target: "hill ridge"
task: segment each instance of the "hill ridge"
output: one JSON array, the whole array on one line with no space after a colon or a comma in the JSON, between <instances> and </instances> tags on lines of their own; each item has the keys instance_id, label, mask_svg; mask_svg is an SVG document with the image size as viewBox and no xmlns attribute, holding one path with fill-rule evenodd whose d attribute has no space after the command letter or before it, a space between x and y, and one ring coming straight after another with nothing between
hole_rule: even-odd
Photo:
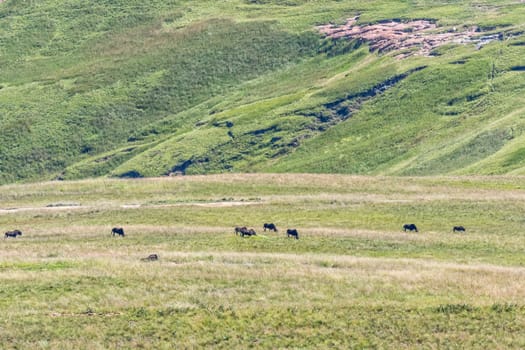
<instances>
[{"instance_id":1,"label":"hill ridge","mask_svg":"<svg viewBox=\"0 0 525 350\"><path fill-rule=\"evenodd\" d=\"M0 182L69 179L103 176L158 176L172 173L203 174L226 172L310 172L408 175L523 173L525 152L521 146L524 112L519 101L525 87L523 55L525 7L514 0L483 1L463 1L452 4L439 4L425 0L416 6L394 1L369 4L324 0L316 4L303 0L286 3L235 0L231 3L155 0L147 8L135 1L111 3L102 0L92 8L77 0L68 0L60 6L55 0L47 0L28 6L15 0L0 4L0 38L4 46L0 53L0 127L6 136L0 140ZM394 49L386 33L393 33L400 46ZM506 122L498 122L500 114L506 116ZM434 35L435 46L425 35Z\"/></svg>"}]
</instances>

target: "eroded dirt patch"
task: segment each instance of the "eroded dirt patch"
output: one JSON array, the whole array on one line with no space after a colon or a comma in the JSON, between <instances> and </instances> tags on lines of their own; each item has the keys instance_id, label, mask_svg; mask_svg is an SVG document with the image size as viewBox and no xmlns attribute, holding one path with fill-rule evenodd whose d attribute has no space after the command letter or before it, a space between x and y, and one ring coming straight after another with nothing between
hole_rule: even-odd
<instances>
[{"instance_id":1,"label":"eroded dirt patch","mask_svg":"<svg viewBox=\"0 0 525 350\"><path fill-rule=\"evenodd\" d=\"M488 34L481 33L479 27L475 26L463 29L452 27L446 28L440 27L434 22L427 20L417 20L404 22L394 21L387 21L375 24L365 25L358 25L359 16L348 19L344 25L327 24L316 28L327 37L334 39L362 40L368 42L371 50L379 52L400 51L396 57L401 59L413 55L431 56L433 50L443 45L451 43L466 44L475 44L478 49L494 40L500 40L504 37L502 33Z\"/></svg>"}]
</instances>

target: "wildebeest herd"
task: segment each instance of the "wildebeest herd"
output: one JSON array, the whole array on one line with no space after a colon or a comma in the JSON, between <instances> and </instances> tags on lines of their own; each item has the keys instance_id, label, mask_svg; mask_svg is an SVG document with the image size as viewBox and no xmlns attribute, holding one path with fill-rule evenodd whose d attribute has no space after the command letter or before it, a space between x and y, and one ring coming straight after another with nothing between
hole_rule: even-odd
<instances>
[{"instance_id":1,"label":"wildebeest herd","mask_svg":"<svg viewBox=\"0 0 525 350\"><path fill-rule=\"evenodd\" d=\"M256 231L253 229L245 227L235 227L234 231L237 236L245 237L256 236ZM114 236L116 235L121 237L125 237L125 233L123 227L113 227L111 231L111 235ZM17 229L14 230L5 232L4 240L5 239L10 237L15 238L18 236L22 236L22 232ZM299 239L299 234L297 229L286 229L286 237L291 238ZM278 232L277 226L273 223L264 223L263 228L264 231L269 230L269 231ZM403 231L412 231L419 232L417 226L414 224L403 224ZM159 260L159 256L156 254L150 254L148 257L139 259L142 261L155 261ZM466 232L465 227L461 226L454 226L451 232Z\"/></svg>"},{"instance_id":2,"label":"wildebeest herd","mask_svg":"<svg viewBox=\"0 0 525 350\"><path fill-rule=\"evenodd\" d=\"M255 236L256 234L255 229L249 229L244 226L242 227L235 227L234 231L236 235L240 235L241 237L250 236ZM294 238L299 240L299 234L297 229L286 229L286 236ZM403 232L411 231L419 232L417 226L412 223L410 224L403 224ZM264 223L263 228L264 231L268 230L271 231L278 232L276 225L272 223ZM466 232L466 229L462 226L454 226L451 232Z\"/></svg>"},{"instance_id":3,"label":"wildebeest herd","mask_svg":"<svg viewBox=\"0 0 525 350\"><path fill-rule=\"evenodd\" d=\"M405 224L404 226L403 224L403 229L405 232L408 231L412 231L419 232L417 226L414 224ZM464 226L454 226L452 230L452 232L466 232L466 230Z\"/></svg>"},{"instance_id":4,"label":"wildebeest herd","mask_svg":"<svg viewBox=\"0 0 525 350\"><path fill-rule=\"evenodd\" d=\"M256 236L256 231L253 229L249 229L245 226L241 227L238 226L234 228L234 233L242 237L248 236ZM275 224L271 223L264 223L263 228L264 231L269 230L269 231L278 232L278 230ZM299 235L297 229L287 229L286 233L288 237L292 237L296 239L299 239Z\"/></svg>"},{"instance_id":5,"label":"wildebeest herd","mask_svg":"<svg viewBox=\"0 0 525 350\"><path fill-rule=\"evenodd\" d=\"M250 227L250 229L245 226L241 227L237 226L234 230L235 234L244 237L256 236L256 231ZM5 232L4 239L10 237L15 238L18 236L22 236L22 232L17 229ZM113 227L111 231L112 236L119 236L124 237L125 235L124 229L121 227ZM286 236L294 238L299 240L299 234L297 229L286 229ZM417 226L414 224L403 224L403 232L412 231L419 232ZM264 231L269 230L269 231L278 232L277 226L273 223L264 223L263 228ZM454 226L451 232L466 232L465 226Z\"/></svg>"}]
</instances>

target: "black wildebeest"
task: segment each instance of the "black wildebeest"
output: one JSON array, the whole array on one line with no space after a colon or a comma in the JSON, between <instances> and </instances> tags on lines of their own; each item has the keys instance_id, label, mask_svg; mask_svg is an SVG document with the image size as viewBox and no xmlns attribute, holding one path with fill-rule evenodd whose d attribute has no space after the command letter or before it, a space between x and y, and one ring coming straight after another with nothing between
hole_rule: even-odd
<instances>
[{"instance_id":1,"label":"black wildebeest","mask_svg":"<svg viewBox=\"0 0 525 350\"><path fill-rule=\"evenodd\" d=\"M22 234L23 233L19 230L12 230L14 231L9 231L5 232L5 236L4 238L12 237L15 238L19 235L21 236Z\"/></svg>"},{"instance_id":2,"label":"black wildebeest","mask_svg":"<svg viewBox=\"0 0 525 350\"><path fill-rule=\"evenodd\" d=\"M253 229L246 229L248 230L243 230L241 233L241 235L242 237L247 236L255 236L256 234L255 230Z\"/></svg>"},{"instance_id":3,"label":"black wildebeest","mask_svg":"<svg viewBox=\"0 0 525 350\"><path fill-rule=\"evenodd\" d=\"M241 237L248 236L254 236L256 235L256 231L253 229L249 229L246 227L235 227L235 234L239 234Z\"/></svg>"},{"instance_id":4,"label":"black wildebeest","mask_svg":"<svg viewBox=\"0 0 525 350\"><path fill-rule=\"evenodd\" d=\"M287 229L287 237L294 237L295 239L299 239L299 235L297 230L295 229Z\"/></svg>"},{"instance_id":5,"label":"black wildebeest","mask_svg":"<svg viewBox=\"0 0 525 350\"><path fill-rule=\"evenodd\" d=\"M268 230L272 231L276 232L278 231L276 227L273 223L264 223L263 227L265 232L267 228Z\"/></svg>"},{"instance_id":6,"label":"black wildebeest","mask_svg":"<svg viewBox=\"0 0 525 350\"><path fill-rule=\"evenodd\" d=\"M234 231L236 235L241 235L243 231L247 231L247 227L243 226L244 227L237 227L239 226L235 227Z\"/></svg>"},{"instance_id":7,"label":"black wildebeest","mask_svg":"<svg viewBox=\"0 0 525 350\"><path fill-rule=\"evenodd\" d=\"M466 229L462 226L454 226L453 228L453 232L466 232Z\"/></svg>"},{"instance_id":8,"label":"black wildebeest","mask_svg":"<svg viewBox=\"0 0 525 350\"><path fill-rule=\"evenodd\" d=\"M406 232L407 230L412 231L418 232L418 230L415 224L406 224L403 226L403 230Z\"/></svg>"},{"instance_id":9,"label":"black wildebeest","mask_svg":"<svg viewBox=\"0 0 525 350\"><path fill-rule=\"evenodd\" d=\"M155 261L159 259L159 256L156 254L150 254L148 257L140 259L142 260L140 261Z\"/></svg>"},{"instance_id":10,"label":"black wildebeest","mask_svg":"<svg viewBox=\"0 0 525 350\"><path fill-rule=\"evenodd\" d=\"M120 236L125 236L125 234L123 228L119 227L114 227L111 232L113 236L116 234Z\"/></svg>"}]
</instances>

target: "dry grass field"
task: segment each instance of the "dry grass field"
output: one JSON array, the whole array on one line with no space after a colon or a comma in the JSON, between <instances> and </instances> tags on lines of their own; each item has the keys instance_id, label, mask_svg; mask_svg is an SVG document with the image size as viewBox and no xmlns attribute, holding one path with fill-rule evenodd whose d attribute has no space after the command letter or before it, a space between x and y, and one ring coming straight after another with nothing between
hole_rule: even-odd
<instances>
[{"instance_id":1,"label":"dry grass field","mask_svg":"<svg viewBox=\"0 0 525 350\"><path fill-rule=\"evenodd\" d=\"M488 349L525 348L525 254L525 177L434 177L412 178L317 175L232 174L131 180L98 179L82 181L8 185L0 187L0 227L3 231L20 229L24 235L0 240L0 349L72 349L295 348ZM234 226L250 226L258 232L256 237L242 238L234 234ZM126 237L110 236L112 226L123 226ZM273 221L280 232L263 232L262 224ZM286 228L297 228L300 240L286 238ZM402 231L404 223L416 223L419 233ZM465 225L466 233L451 232L454 225ZM141 261L150 254L159 254L159 261Z\"/></svg>"}]
</instances>

